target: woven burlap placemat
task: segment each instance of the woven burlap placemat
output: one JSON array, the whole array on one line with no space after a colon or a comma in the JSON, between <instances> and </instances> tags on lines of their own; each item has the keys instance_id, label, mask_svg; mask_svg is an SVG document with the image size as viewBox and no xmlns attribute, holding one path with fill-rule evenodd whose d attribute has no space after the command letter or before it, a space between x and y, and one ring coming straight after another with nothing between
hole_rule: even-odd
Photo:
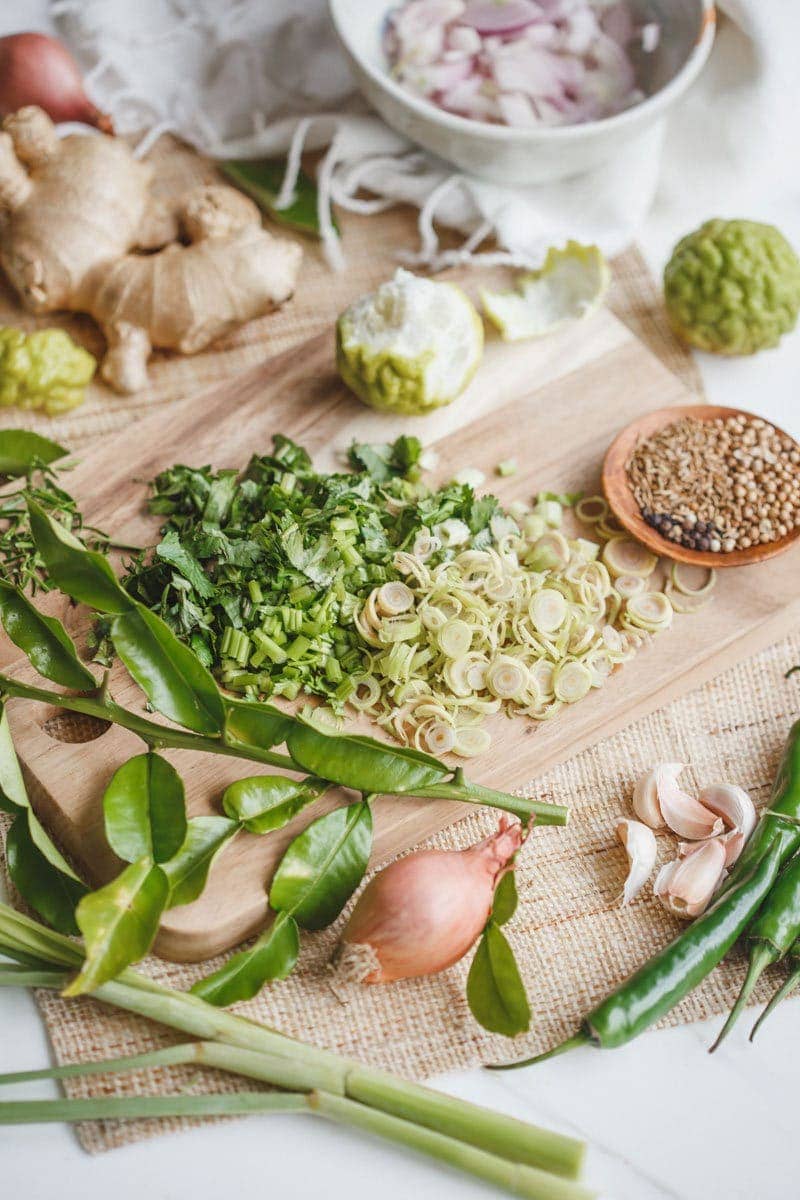
<instances>
[{"instance_id":1,"label":"woven burlap placemat","mask_svg":"<svg viewBox=\"0 0 800 1200\"><path fill-rule=\"evenodd\" d=\"M528 843L518 868L520 908L508 930L530 995L533 1031L512 1043L482 1031L471 1018L464 999L468 959L441 976L384 987L350 989L345 1002L330 989L327 963L343 921L321 934L305 937L299 966L291 978L266 990L240 1010L287 1033L415 1078L536 1052L574 1031L582 1013L674 933L678 925L648 893L625 911L617 906L627 864L613 834L615 815L626 812L637 774L658 759L691 763L689 779L698 784L730 779L746 786L757 802L765 801L781 745L799 700L797 681L782 678L788 664L800 660L800 636L795 636L727 672L712 683L565 763L536 782L536 794L571 805L573 822L566 831L539 830ZM197 392L326 327L350 299L374 286L394 269L396 250L415 245L414 213L403 210L368 219L346 215L342 224L347 271L332 276L315 246L305 242L305 262L297 294L281 312L250 324L209 352L194 358L156 357L150 389L132 398L118 398L95 384L84 407L53 422L30 414L3 412L3 424L37 428L76 449L171 400ZM84 998L67 1001L43 990L35 993L59 1063L109 1058L161 1047L176 1040L169 1031ZM634 248L615 260L610 307L690 388L701 390L694 360L671 337L664 321L659 289ZM234 1077L194 1068L162 1068L112 1078L65 1082L70 1096L235 1090L240 1086ZM734 957L670 1014L667 1023L689 1022L721 1012L731 1004L740 982L741 965ZM93 1153L188 1125L177 1120L84 1123L78 1130L83 1146ZM159 148L161 185L171 188L211 172L193 156L163 142ZM428 843L449 849L467 846L494 828L495 816L478 811ZM184 989L222 959L196 968L149 960L141 968L158 979ZM10 292L0 292L0 323L47 324L22 316ZM65 323L87 347L100 352L100 340L88 321L70 317ZM674 844L666 837L659 839L662 860L674 853ZM755 998L766 997L774 981L763 983Z\"/></svg>"}]
</instances>

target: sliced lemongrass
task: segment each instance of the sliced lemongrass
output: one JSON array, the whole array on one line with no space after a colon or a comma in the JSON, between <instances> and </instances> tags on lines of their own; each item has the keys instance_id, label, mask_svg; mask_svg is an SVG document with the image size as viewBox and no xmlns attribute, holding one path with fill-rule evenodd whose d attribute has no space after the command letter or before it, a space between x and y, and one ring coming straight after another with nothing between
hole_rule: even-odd
<instances>
[{"instance_id":1,"label":"sliced lemongrass","mask_svg":"<svg viewBox=\"0 0 800 1200\"><path fill-rule=\"evenodd\" d=\"M433 532L440 540L443 547L450 548L463 545L470 540L470 530L468 525L458 518L449 518L434 528Z\"/></svg>"},{"instance_id":2,"label":"sliced lemongrass","mask_svg":"<svg viewBox=\"0 0 800 1200\"><path fill-rule=\"evenodd\" d=\"M559 532L554 530L545 533L534 542L530 550L525 557L525 565L535 571L560 571L568 566L570 559L570 549L566 538Z\"/></svg>"},{"instance_id":3,"label":"sliced lemongrass","mask_svg":"<svg viewBox=\"0 0 800 1200\"><path fill-rule=\"evenodd\" d=\"M545 659L541 659L534 663L530 670L530 678L536 685L543 697L551 697L554 693L554 677L555 667L553 663Z\"/></svg>"},{"instance_id":4,"label":"sliced lemongrass","mask_svg":"<svg viewBox=\"0 0 800 1200\"><path fill-rule=\"evenodd\" d=\"M396 551L393 557L392 564L399 573L414 578L418 582L419 586L426 589L430 587L432 578L430 570L421 559L425 556L401 551ZM435 543L435 549L439 549L441 545L439 539L431 536L431 541Z\"/></svg>"},{"instance_id":5,"label":"sliced lemongrass","mask_svg":"<svg viewBox=\"0 0 800 1200\"><path fill-rule=\"evenodd\" d=\"M520 531L519 527L516 522L511 516L497 512L490 519L489 525L490 531L495 543L500 543L505 538L511 535L519 535Z\"/></svg>"},{"instance_id":6,"label":"sliced lemongrass","mask_svg":"<svg viewBox=\"0 0 800 1200\"><path fill-rule=\"evenodd\" d=\"M377 624L372 624L367 617L366 613L363 610L356 615L354 623L357 631L362 639L370 645L374 647L380 647L381 643L377 631Z\"/></svg>"},{"instance_id":7,"label":"sliced lemongrass","mask_svg":"<svg viewBox=\"0 0 800 1200\"><path fill-rule=\"evenodd\" d=\"M584 625L578 624L571 631L567 648L570 654L579 656L587 652L593 644L597 635L597 629L592 625Z\"/></svg>"},{"instance_id":8,"label":"sliced lemongrass","mask_svg":"<svg viewBox=\"0 0 800 1200\"><path fill-rule=\"evenodd\" d=\"M421 727L420 732L424 741L424 747L428 752L437 756L448 753L454 749L456 738L454 729L443 723L432 720Z\"/></svg>"},{"instance_id":9,"label":"sliced lemongrass","mask_svg":"<svg viewBox=\"0 0 800 1200\"><path fill-rule=\"evenodd\" d=\"M651 828L641 822L628 819L619 819L615 827L615 835L625 850L628 860L629 868L622 895L622 907L627 906L638 894L651 875L655 865L657 854L657 844L655 836Z\"/></svg>"},{"instance_id":10,"label":"sliced lemongrass","mask_svg":"<svg viewBox=\"0 0 800 1200\"><path fill-rule=\"evenodd\" d=\"M673 584L669 579L664 586L664 592L675 612L682 615L697 613L708 604L711 598L709 594L697 597L689 596L678 591Z\"/></svg>"},{"instance_id":11,"label":"sliced lemongrass","mask_svg":"<svg viewBox=\"0 0 800 1200\"><path fill-rule=\"evenodd\" d=\"M638 575L622 574L616 577L614 583L614 587L617 593L621 596L623 600L628 600L641 593L646 589L646 584L644 578Z\"/></svg>"},{"instance_id":12,"label":"sliced lemongrass","mask_svg":"<svg viewBox=\"0 0 800 1200\"><path fill-rule=\"evenodd\" d=\"M631 575L647 578L653 573L658 563L658 557L630 536L612 536L606 543L602 552L602 560L613 577L621 575Z\"/></svg>"},{"instance_id":13,"label":"sliced lemongrass","mask_svg":"<svg viewBox=\"0 0 800 1200\"><path fill-rule=\"evenodd\" d=\"M548 634L555 632L562 626L567 616L568 610L567 601L560 591L547 587L535 593L531 599L529 606L529 614L534 627L539 633Z\"/></svg>"},{"instance_id":14,"label":"sliced lemongrass","mask_svg":"<svg viewBox=\"0 0 800 1200\"><path fill-rule=\"evenodd\" d=\"M475 689L468 678L468 673L472 664L469 655L463 655L455 659L449 659L444 665L442 672L444 681L450 692L457 697L469 697Z\"/></svg>"},{"instance_id":15,"label":"sliced lemongrass","mask_svg":"<svg viewBox=\"0 0 800 1200\"><path fill-rule=\"evenodd\" d=\"M556 670L554 680L554 693L556 698L566 703L576 703L587 695L592 685L592 678L590 670L581 662L573 661L567 661L559 666Z\"/></svg>"},{"instance_id":16,"label":"sliced lemongrass","mask_svg":"<svg viewBox=\"0 0 800 1200\"><path fill-rule=\"evenodd\" d=\"M574 510L576 517L585 524L594 524L608 516L609 510L608 504L603 496L597 495L580 499L575 505Z\"/></svg>"},{"instance_id":17,"label":"sliced lemongrass","mask_svg":"<svg viewBox=\"0 0 800 1200\"><path fill-rule=\"evenodd\" d=\"M475 659L466 667L466 682L473 691L481 691L486 689L486 672L488 668L488 661L484 658L479 658L475 655Z\"/></svg>"},{"instance_id":18,"label":"sliced lemongrass","mask_svg":"<svg viewBox=\"0 0 800 1200\"><path fill-rule=\"evenodd\" d=\"M303 719L326 732L341 729L343 723L341 717L326 705L313 706L308 705L303 708Z\"/></svg>"},{"instance_id":19,"label":"sliced lemongrass","mask_svg":"<svg viewBox=\"0 0 800 1200\"><path fill-rule=\"evenodd\" d=\"M471 467L463 467L453 477L453 482L462 485L468 485L474 489L479 487L486 481L486 476L484 472L477 468Z\"/></svg>"},{"instance_id":20,"label":"sliced lemongrass","mask_svg":"<svg viewBox=\"0 0 800 1200\"><path fill-rule=\"evenodd\" d=\"M546 524L542 516L539 513L531 512L522 519L522 531L528 542L533 543L546 533Z\"/></svg>"},{"instance_id":21,"label":"sliced lemongrass","mask_svg":"<svg viewBox=\"0 0 800 1200\"><path fill-rule=\"evenodd\" d=\"M470 758L478 756L486 752L491 744L491 735L487 730L479 726L460 726L455 731L455 740L452 752L462 757Z\"/></svg>"},{"instance_id":22,"label":"sliced lemongrass","mask_svg":"<svg viewBox=\"0 0 800 1200\"><path fill-rule=\"evenodd\" d=\"M645 592L631 598L626 603L626 616L633 625L648 632L659 632L669 627L672 622L674 611L668 597L662 592Z\"/></svg>"},{"instance_id":23,"label":"sliced lemongrass","mask_svg":"<svg viewBox=\"0 0 800 1200\"><path fill-rule=\"evenodd\" d=\"M601 549L598 543L585 538L577 538L570 541L570 547L583 562L589 563L595 561L598 557Z\"/></svg>"},{"instance_id":24,"label":"sliced lemongrass","mask_svg":"<svg viewBox=\"0 0 800 1200\"><path fill-rule=\"evenodd\" d=\"M486 673L486 686L493 696L499 699L514 699L520 696L525 690L528 679L528 671L523 663L507 655L500 655L489 664Z\"/></svg>"},{"instance_id":25,"label":"sliced lemongrass","mask_svg":"<svg viewBox=\"0 0 800 1200\"><path fill-rule=\"evenodd\" d=\"M622 633L610 624L605 624L602 628L600 632L603 644L606 649L613 653L622 653L624 645Z\"/></svg>"},{"instance_id":26,"label":"sliced lemongrass","mask_svg":"<svg viewBox=\"0 0 800 1200\"><path fill-rule=\"evenodd\" d=\"M512 600L517 590L517 586L514 580L508 576L502 577L490 577L486 582L484 588L484 593L488 599L497 602L506 602Z\"/></svg>"},{"instance_id":27,"label":"sliced lemongrass","mask_svg":"<svg viewBox=\"0 0 800 1200\"><path fill-rule=\"evenodd\" d=\"M508 458L497 463L495 470L498 475L502 477L507 477L515 474L518 469L518 464L516 459L512 458Z\"/></svg>"},{"instance_id":28,"label":"sliced lemongrass","mask_svg":"<svg viewBox=\"0 0 800 1200\"><path fill-rule=\"evenodd\" d=\"M602 536L614 536L626 532L613 513L610 512L600 520L597 524L598 531L606 530Z\"/></svg>"},{"instance_id":29,"label":"sliced lemongrass","mask_svg":"<svg viewBox=\"0 0 800 1200\"><path fill-rule=\"evenodd\" d=\"M423 527L416 533L412 548L412 553L413 557L423 562L429 558L442 547L439 539L433 535L429 529Z\"/></svg>"},{"instance_id":30,"label":"sliced lemongrass","mask_svg":"<svg viewBox=\"0 0 800 1200\"><path fill-rule=\"evenodd\" d=\"M560 503L556 500L541 498L536 503L533 511L542 516L546 525L552 528L557 528L561 526L563 517L563 509Z\"/></svg>"},{"instance_id":31,"label":"sliced lemongrass","mask_svg":"<svg viewBox=\"0 0 800 1200\"><path fill-rule=\"evenodd\" d=\"M601 687L611 675L614 669L614 662L607 653L601 651L584 660L591 674L592 680L592 687L597 688Z\"/></svg>"},{"instance_id":32,"label":"sliced lemongrass","mask_svg":"<svg viewBox=\"0 0 800 1200\"><path fill-rule=\"evenodd\" d=\"M423 626L428 630L432 632L436 632L442 629L447 622L448 618L444 611L436 605L419 608L419 615Z\"/></svg>"},{"instance_id":33,"label":"sliced lemongrass","mask_svg":"<svg viewBox=\"0 0 800 1200\"><path fill-rule=\"evenodd\" d=\"M716 581L716 571L712 568L707 568L707 577L704 583L698 587L692 587L685 578L681 578L681 568L687 565L677 562L672 562L670 569L670 581L675 590L688 597L700 597L708 595L714 588Z\"/></svg>"},{"instance_id":34,"label":"sliced lemongrass","mask_svg":"<svg viewBox=\"0 0 800 1200\"><path fill-rule=\"evenodd\" d=\"M392 616L404 613L413 608L415 599L413 591L405 584L399 581L390 581L378 588L375 604L378 613L383 616Z\"/></svg>"},{"instance_id":35,"label":"sliced lemongrass","mask_svg":"<svg viewBox=\"0 0 800 1200\"><path fill-rule=\"evenodd\" d=\"M419 617L408 614L400 614L395 616L384 617L377 631L378 640L383 644L389 644L400 641L411 641L417 638L421 632L422 626Z\"/></svg>"},{"instance_id":36,"label":"sliced lemongrass","mask_svg":"<svg viewBox=\"0 0 800 1200\"><path fill-rule=\"evenodd\" d=\"M541 721L549 720L556 716L563 707L563 703L557 699L536 709L529 710L529 715L535 719Z\"/></svg>"},{"instance_id":37,"label":"sliced lemongrass","mask_svg":"<svg viewBox=\"0 0 800 1200\"><path fill-rule=\"evenodd\" d=\"M473 636L473 632L470 626L466 621L455 618L446 622L438 631L438 643L441 650L448 658L455 659L461 658L469 651Z\"/></svg>"}]
</instances>

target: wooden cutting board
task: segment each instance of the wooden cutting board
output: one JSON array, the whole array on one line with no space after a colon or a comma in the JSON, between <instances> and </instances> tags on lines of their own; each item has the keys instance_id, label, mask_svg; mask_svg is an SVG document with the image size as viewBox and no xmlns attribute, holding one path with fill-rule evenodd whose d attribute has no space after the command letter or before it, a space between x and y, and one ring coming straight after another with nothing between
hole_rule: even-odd
<instances>
[{"instance_id":1,"label":"wooden cutting board","mask_svg":"<svg viewBox=\"0 0 800 1200\"><path fill-rule=\"evenodd\" d=\"M604 450L623 425L644 411L696 400L610 312L604 311L540 342L507 346L490 337L481 369L465 397L427 418L401 420L365 409L339 382L334 369L332 336L324 334L214 388L206 394L168 407L94 446L71 474L69 485L89 520L128 544L151 544L157 526L145 511L146 481L173 462L241 467L253 452L269 449L273 432L288 434L305 445L321 468L333 469L351 439L387 441L402 431L416 433L439 450L438 480L467 465L484 470L489 487L506 503L544 489L596 491ZM520 788L557 762L692 688L796 627L800 618L799 551L764 565L722 572L712 603L696 615L677 617L671 630L654 641L598 691L546 724L495 717L491 752L466 767L476 782L508 790ZM15 700L10 709L14 740L32 778L38 814L92 881L104 881L120 868L103 841L101 795L114 769L143 745L131 734L114 726L88 742L64 742L64 726L46 707ZM237 943L264 924L270 872L288 840L311 818L306 813L284 830L264 838L242 835L218 860L201 899L166 915L157 944L159 954L178 961L198 961ZM462 806L384 797L376 802L375 862L385 860L460 818ZM256 765L184 751L167 753L184 777L191 815L217 810L222 789L235 778L260 773ZM46 602L81 642L87 615L51 595ZM113 671L112 692L119 702L141 709L143 699L121 670ZM497 462L516 457L518 473L502 479L493 474ZM11 670L33 679L30 666L17 660ZM348 798L328 797L311 816ZM568 795L551 798L569 804ZM7 640L0 649L9 658Z\"/></svg>"}]
</instances>

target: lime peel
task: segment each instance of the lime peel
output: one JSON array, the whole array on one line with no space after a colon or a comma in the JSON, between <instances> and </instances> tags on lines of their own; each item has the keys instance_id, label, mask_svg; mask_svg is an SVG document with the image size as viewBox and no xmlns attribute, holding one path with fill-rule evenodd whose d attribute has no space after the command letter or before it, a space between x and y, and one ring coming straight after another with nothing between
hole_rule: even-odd
<instances>
[{"instance_id":1,"label":"lime peel","mask_svg":"<svg viewBox=\"0 0 800 1200\"><path fill-rule=\"evenodd\" d=\"M597 246L586 246L570 240L563 249L550 248L543 266L538 270L521 274L516 281L515 290L502 292L480 291L485 314L507 342L543 336L572 321L584 318L596 311L606 294L611 276L606 260Z\"/></svg>"}]
</instances>

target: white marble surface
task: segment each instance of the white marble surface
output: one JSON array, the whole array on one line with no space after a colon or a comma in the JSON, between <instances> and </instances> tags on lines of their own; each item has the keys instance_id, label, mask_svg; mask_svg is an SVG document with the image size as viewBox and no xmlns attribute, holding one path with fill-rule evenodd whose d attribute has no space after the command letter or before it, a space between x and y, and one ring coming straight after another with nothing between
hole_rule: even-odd
<instances>
[{"instance_id":1,"label":"white marble surface","mask_svg":"<svg viewBox=\"0 0 800 1200\"><path fill-rule=\"evenodd\" d=\"M746 1044L746 1020L712 1060L705 1054L714 1027L699 1025L644 1035L632 1046L605 1054L587 1049L522 1072L493 1075L478 1070L435 1080L442 1089L585 1138L591 1146L586 1178L611 1200L785 1200L798 1194L794 1133L797 1113L797 1072L800 1065L800 1003L793 1000L778 1010L755 1046ZM0 1195L17 1200L131 1199L145 1194L152 1200L215 1200L221 1194L267 1194L295 1200L323 1194L333 1200L381 1195L384 1200L467 1200L495 1193L384 1145L305 1119L284 1117L228 1123L119 1150L93 1159L83 1153L69 1130L61 1126L0 1129ZM677 237L713 213L773 220L800 246L800 175L786 171L785 162L797 160L794 143L775 160L773 176L743 177L732 190L697 168L707 127L699 120L710 84L704 79L690 105L677 115L668 140L664 187L640 240L657 272ZM800 437L800 335L796 334L775 351L747 361L700 361L710 399L759 411ZM29 995L0 992L0 1072L45 1064L49 1056L45 1034ZM45 0L6 0L0 7L0 33L46 26ZM685 164L687 185L675 186L674 163ZM56 1094L41 1085L28 1085L27 1095Z\"/></svg>"}]
</instances>

